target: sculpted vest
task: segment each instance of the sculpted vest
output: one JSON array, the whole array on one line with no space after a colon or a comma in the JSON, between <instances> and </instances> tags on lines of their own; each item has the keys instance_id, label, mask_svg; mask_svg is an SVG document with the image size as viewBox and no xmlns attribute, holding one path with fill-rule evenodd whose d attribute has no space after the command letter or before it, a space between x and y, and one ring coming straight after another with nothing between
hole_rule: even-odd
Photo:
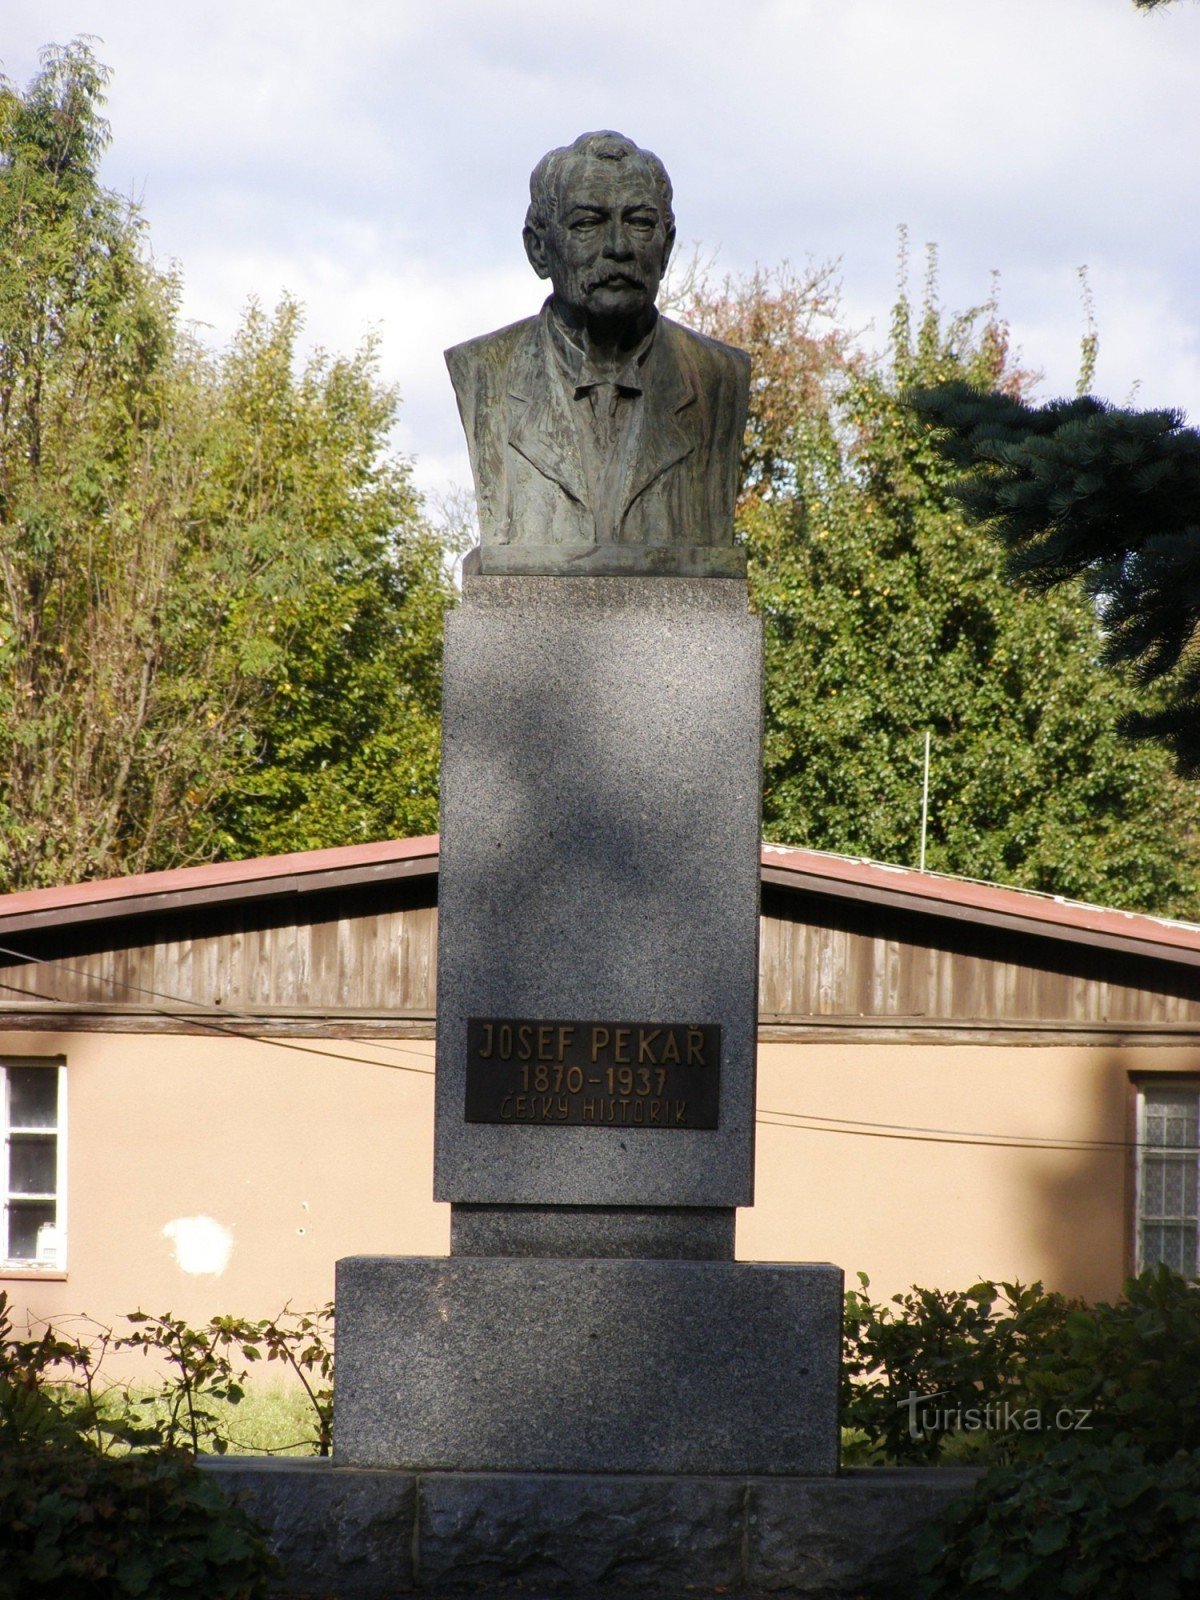
<instances>
[{"instance_id":1,"label":"sculpted vest","mask_svg":"<svg viewBox=\"0 0 1200 1600\"><path fill-rule=\"evenodd\" d=\"M537 316L453 348L445 354L468 441L477 493L483 545L596 545L596 529L572 406L551 349L548 307ZM749 358L743 353L660 317L655 340L643 370L642 415L638 449L625 477L616 541L624 545L678 545L696 547L731 545L740 450L748 403Z\"/></svg>"}]
</instances>

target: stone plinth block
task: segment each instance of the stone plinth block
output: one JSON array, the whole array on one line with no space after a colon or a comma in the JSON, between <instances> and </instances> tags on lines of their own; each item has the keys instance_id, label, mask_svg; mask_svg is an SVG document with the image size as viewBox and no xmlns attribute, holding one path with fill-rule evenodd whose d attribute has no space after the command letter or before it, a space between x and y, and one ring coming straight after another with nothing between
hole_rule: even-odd
<instances>
[{"instance_id":1,"label":"stone plinth block","mask_svg":"<svg viewBox=\"0 0 1200 1600\"><path fill-rule=\"evenodd\" d=\"M979 1469L865 1469L826 1479L531 1474L401 1473L333 1466L329 1462L202 1457L199 1464L260 1521L284 1568L280 1592L297 1600L395 1600L403 1593L573 1600L680 1600L680 1596L724 1594L731 1600L859 1600L865 1594L911 1595L916 1587L913 1541L922 1527L974 1486Z\"/></svg>"},{"instance_id":2,"label":"stone plinth block","mask_svg":"<svg viewBox=\"0 0 1200 1600\"><path fill-rule=\"evenodd\" d=\"M199 1464L215 1474L228 1496L237 1500L264 1530L269 1546L284 1567L286 1595L336 1596L338 1600L384 1600L413 1587L414 1520L419 1516L415 1477L377 1470L339 1476L325 1460L226 1456L199 1458Z\"/></svg>"},{"instance_id":3,"label":"stone plinth block","mask_svg":"<svg viewBox=\"0 0 1200 1600\"><path fill-rule=\"evenodd\" d=\"M793 1475L833 1473L838 1461L837 1396L843 1276L836 1267L709 1261L352 1257L337 1263L338 1338L334 1460L341 1464L419 1470Z\"/></svg>"},{"instance_id":4,"label":"stone plinth block","mask_svg":"<svg viewBox=\"0 0 1200 1600\"><path fill-rule=\"evenodd\" d=\"M734 1260L735 1251L735 1212L733 1208L521 1207L455 1205L451 1209L451 1254L479 1256L586 1257L618 1257Z\"/></svg>"},{"instance_id":5,"label":"stone plinth block","mask_svg":"<svg viewBox=\"0 0 1200 1600\"><path fill-rule=\"evenodd\" d=\"M761 746L761 628L748 611L745 584L737 579L477 576L466 580L463 605L448 616L445 654L440 882L435 1197L461 1204L732 1208L752 1202ZM467 1120L468 1021L472 1018L571 1024L630 1023L636 1030L605 1059L648 1068L648 1077L609 1084L603 1062L586 1075L582 1096L505 1103L516 1120ZM658 1076L665 1035L639 1049L638 1024L719 1029L719 1099L686 1105L689 1062ZM561 1089L552 1070L541 1086Z\"/></svg>"}]
</instances>

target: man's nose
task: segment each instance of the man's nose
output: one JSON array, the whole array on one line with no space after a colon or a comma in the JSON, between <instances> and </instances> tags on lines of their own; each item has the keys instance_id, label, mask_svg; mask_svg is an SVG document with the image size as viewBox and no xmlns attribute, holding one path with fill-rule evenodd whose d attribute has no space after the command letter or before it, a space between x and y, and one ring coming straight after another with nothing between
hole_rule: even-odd
<instances>
[{"instance_id":1,"label":"man's nose","mask_svg":"<svg viewBox=\"0 0 1200 1600\"><path fill-rule=\"evenodd\" d=\"M617 259L629 259L633 253L630 236L621 219L613 217L606 227L604 241L604 253L606 257Z\"/></svg>"}]
</instances>

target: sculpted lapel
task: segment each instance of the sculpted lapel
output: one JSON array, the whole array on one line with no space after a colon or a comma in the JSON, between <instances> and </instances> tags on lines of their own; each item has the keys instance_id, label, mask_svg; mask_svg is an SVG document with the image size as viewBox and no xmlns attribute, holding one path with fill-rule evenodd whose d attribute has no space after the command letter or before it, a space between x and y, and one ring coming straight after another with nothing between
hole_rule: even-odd
<instances>
[{"instance_id":1,"label":"sculpted lapel","mask_svg":"<svg viewBox=\"0 0 1200 1600\"><path fill-rule=\"evenodd\" d=\"M699 443L700 421L695 377L674 335L673 325L661 318L655 347L647 364L647 384L643 399L645 414L639 455L627 486L622 516L626 514L635 500L668 470L693 452Z\"/></svg>"},{"instance_id":2,"label":"sculpted lapel","mask_svg":"<svg viewBox=\"0 0 1200 1600\"><path fill-rule=\"evenodd\" d=\"M508 388L508 443L539 471L559 485L572 499L583 505L587 504L585 477L573 422L562 384L555 372L544 313L532 322L512 363Z\"/></svg>"}]
</instances>

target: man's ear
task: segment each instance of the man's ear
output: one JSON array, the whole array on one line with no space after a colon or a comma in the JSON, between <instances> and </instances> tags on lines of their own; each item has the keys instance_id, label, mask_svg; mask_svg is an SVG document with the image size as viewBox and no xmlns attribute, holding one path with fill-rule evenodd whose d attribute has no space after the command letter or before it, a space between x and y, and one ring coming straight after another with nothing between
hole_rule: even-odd
<instances>
[{"instance_id":1,"label":"man's ear","mask_svg":"<svg viewBox=\"0 0 1200 1600\"><path fill-rule=\"evenodd\" d=\"M672 253L676 238L676 230L673 225L668 231L666 235L663 252L662 265L664 273Z\"/></svg>"},{"instance_id":2,"label":"man's ear","mask_svg":"<svg viewBox=\"0 0 1200 1600\"><path fill-rule=\"evenodd\" d=\"M527 223L523 230L523 240L527 256L532 267L539 278L546 279L550 277L550 267L548 259L544 232Z\"/></svg>"}]
</instances>

